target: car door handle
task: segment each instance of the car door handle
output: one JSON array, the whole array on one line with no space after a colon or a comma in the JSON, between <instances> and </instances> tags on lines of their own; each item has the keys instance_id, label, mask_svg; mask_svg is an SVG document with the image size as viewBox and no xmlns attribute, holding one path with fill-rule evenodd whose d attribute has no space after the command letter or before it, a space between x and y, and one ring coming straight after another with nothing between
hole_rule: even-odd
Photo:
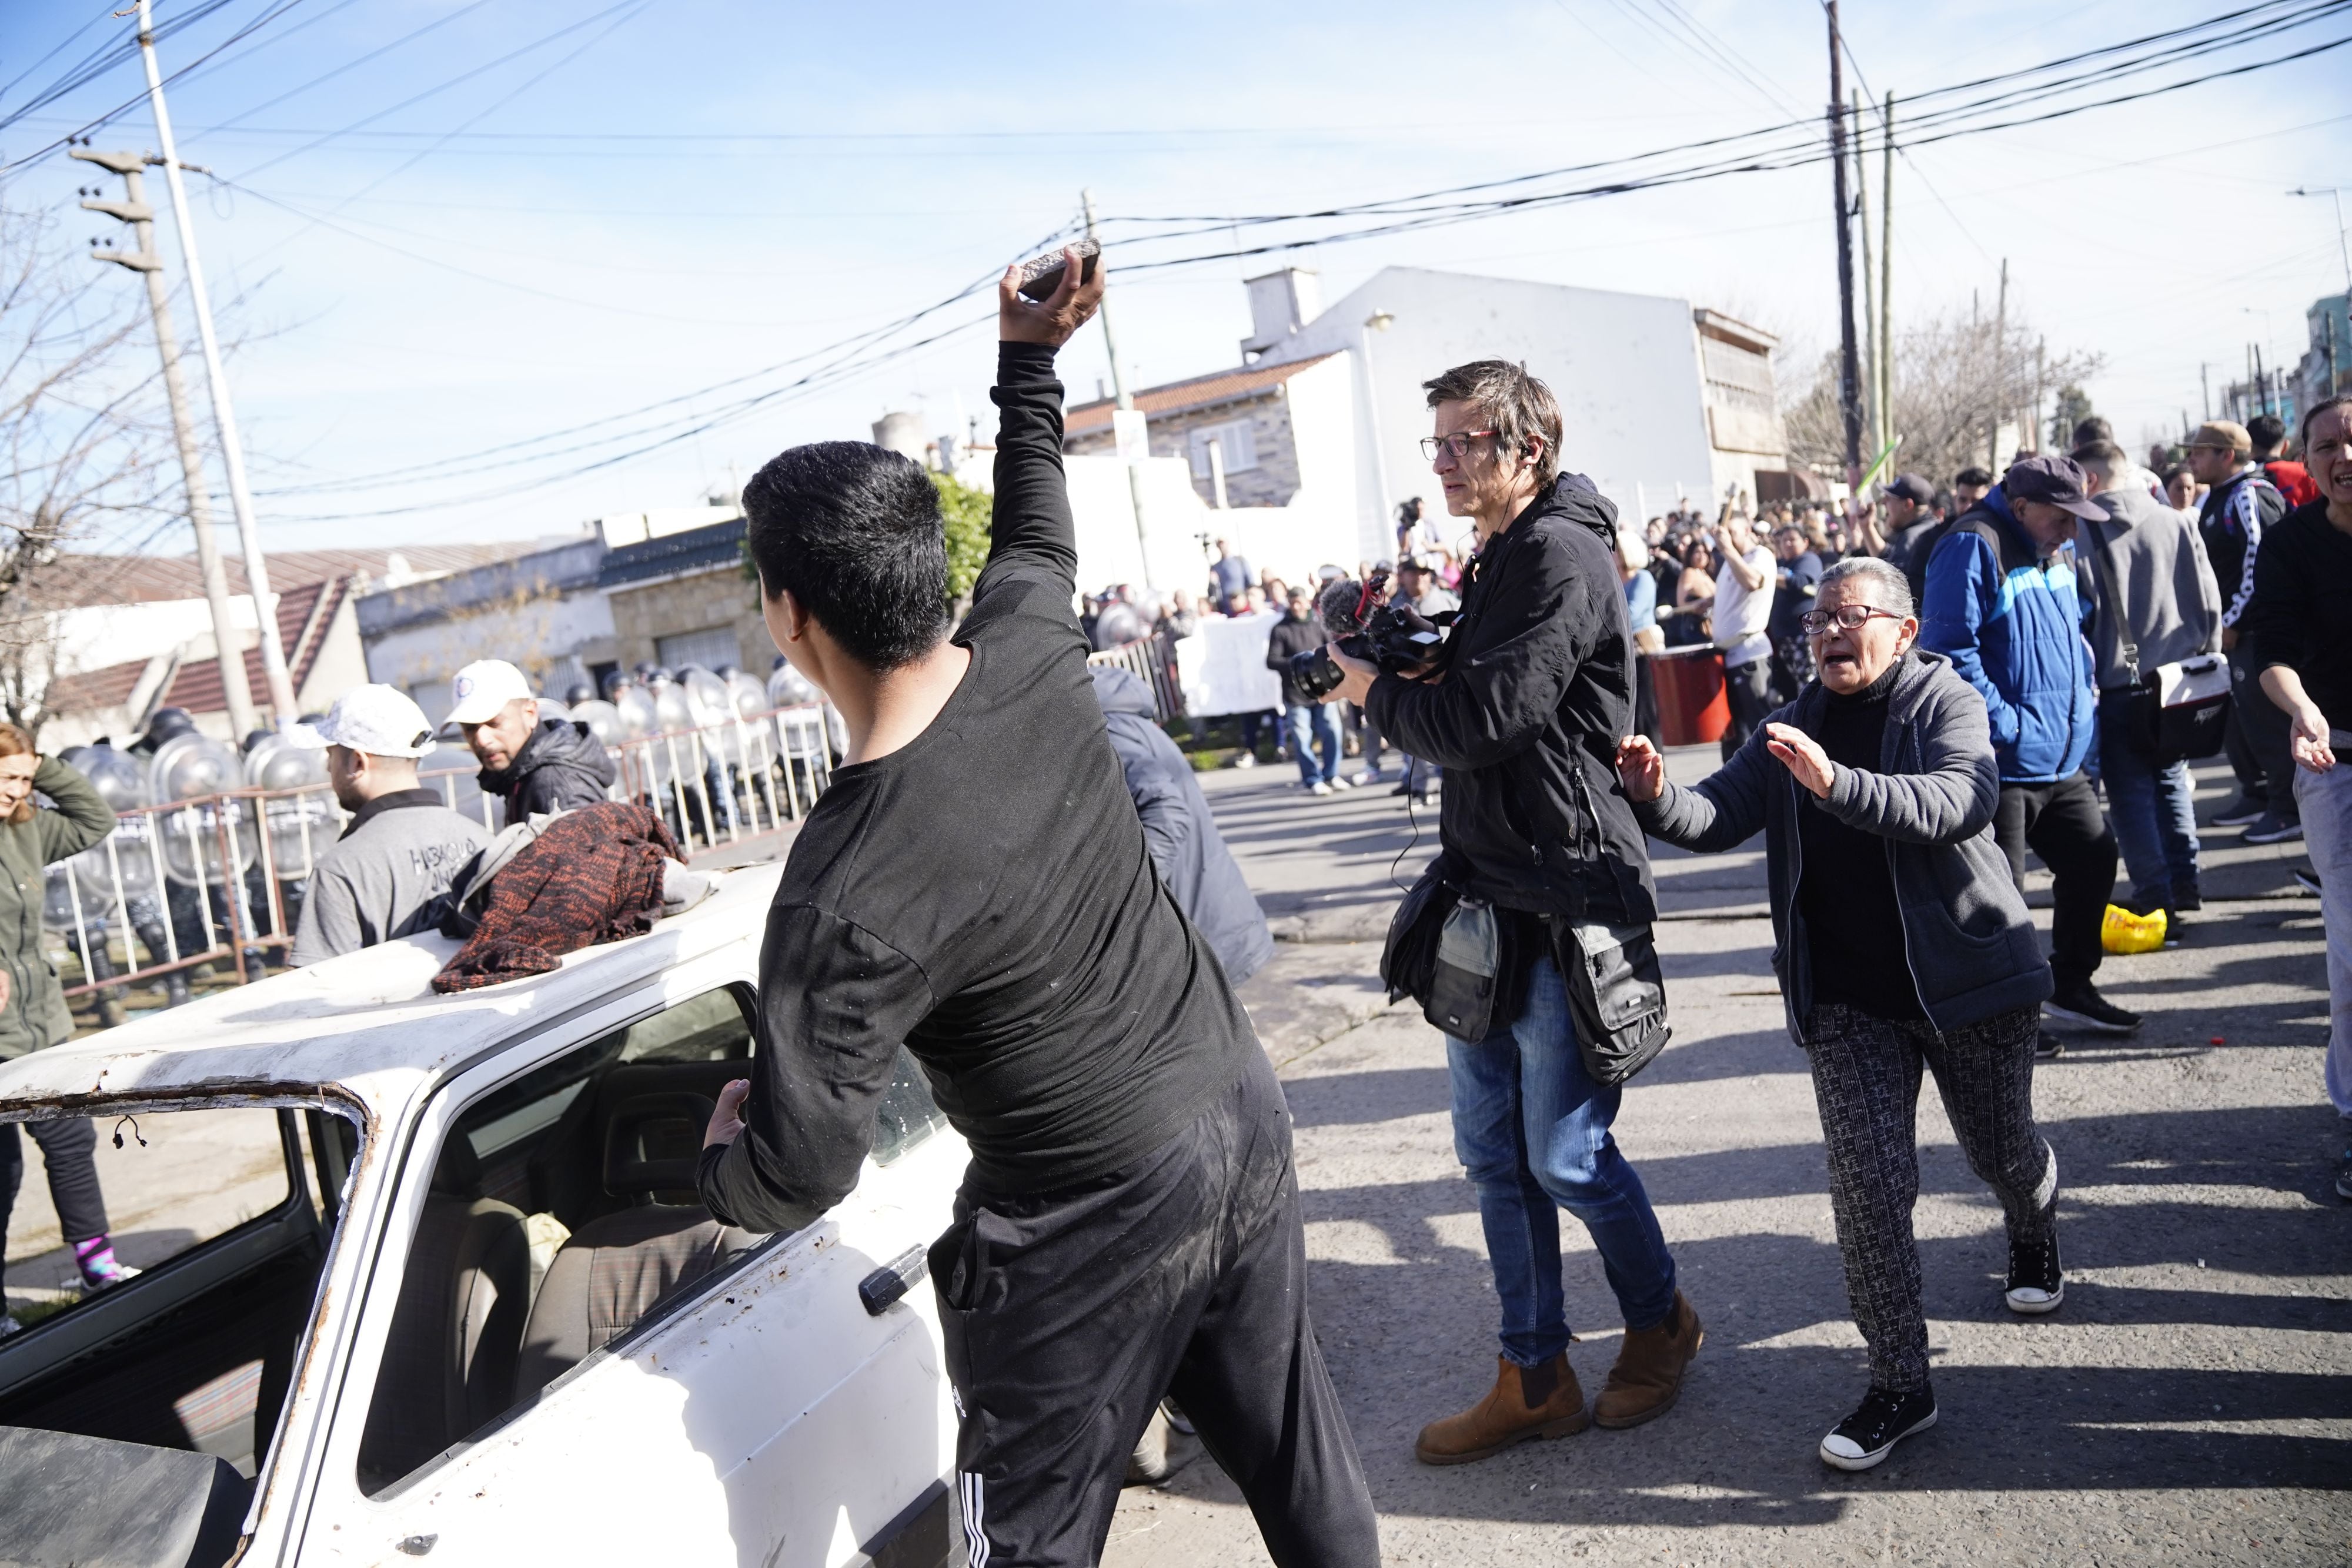
<instances>
[{"instance_id":1,"label":"car door handle","mask_svg":"<svg viewBox=\"0 0 2352 1568\"><path fill-rule=\"evenodd\" d=\"M887 1308L901 1299L927 1272L927 1254L924 1248L917 1245L864 1278L857 1287L860 1299L869 1315L878 1316Z\"/></svg>"}]
</instances>

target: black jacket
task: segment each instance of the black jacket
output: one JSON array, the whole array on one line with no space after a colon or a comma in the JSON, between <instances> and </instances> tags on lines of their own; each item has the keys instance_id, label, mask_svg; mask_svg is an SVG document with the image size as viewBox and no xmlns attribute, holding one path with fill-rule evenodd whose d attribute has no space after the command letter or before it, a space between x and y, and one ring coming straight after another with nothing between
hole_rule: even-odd
<instances>
[{"instance_id":1,"label":"black jacket","mask_svg":"<svg viewBox=\"0 0 2352 1568\"><path fill-rule=\"evenodd\" d=\"M573 809L604 801L617 774L611 755L584 723L553 718L543 720L505 769L482 768L478 777L481 789L505 801L507 823L521 822L528 815Z\"/></svg>"},{"instance_id":2,"label":"black jacket","mask_svg":"<svg viewBox=\"0 0 2352 1568\"><path fill-rule=\"evenodd\" d=\"M1288 671L1288 662L1293 655L1322 646L1331 639L1320 620L1311 613L1302 622L1285 612L1269 634L1267 665L1280 674L1283 704L1286 706L1310 706L1310 698L1297 688Z\"/></svg>"},{"instance_id":3,"label":"black jacket","mask_svg":"<svg viewBox=\"0 0 2352 1568\"><path fill-rule=\"evenodd\" d=\"M1108 737L1139 812L1150 858L1176 904L1213 951L1232 984L1238 985L1264 966L1273 954L1273 941L1263 913L1222 839L1202 792L1184 755L1155 722L1150 689L1131 672L1113 665L1090 668L1095 695L1105 715Z\"/></svg>"},{"instance_id":4,"label":"black jacket","mask_svg":"<svg viewBox=\"0 0 2352 1568\"><path fill-rule=\"evenodd\" d=\"M1617 781L1613 761L1618 737L1631 732L1633 652L1613 545L1615 509L1582 475L1564 475L1482 550L1465 588L1444 680L1429 684L1383 674L1371 687L1367 708L1383 735L1410 755L1444 768L1440 874L1460 890L1513 909L1576 915L1580 900L1593 919L1640 925L1656 918L1655 894L1643 835Z\"/></svg>"}]
</instances>

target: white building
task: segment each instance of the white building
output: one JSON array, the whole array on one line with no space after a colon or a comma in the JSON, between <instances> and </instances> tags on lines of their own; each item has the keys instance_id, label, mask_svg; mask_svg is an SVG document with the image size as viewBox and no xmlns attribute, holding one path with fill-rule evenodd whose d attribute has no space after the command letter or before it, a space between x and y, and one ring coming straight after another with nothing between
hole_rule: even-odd
<instances>
[{"instance_id":1,"label":"white building","mask_svg":"<svg viewBox=\"0 0 2352 1568\"><path fill-rule=\"evenodd\" d=\"M1290 572L1330 559L1349 565L1393 554L1395 507L1412 496L1442 513L1433 476L1417 445L1431 425L1422 383L1450 367L1483 358L1520 361L1551 386L1563 409L1563 466L1589 475L1626 517L1666 511L1680 497L1712 503L1733 486L1754 497L1758 474L1787 468L1769 360L1775 339L1729 318L1678 299L1391 267L1326 309L1316 273L1292 267L1248 281L1254 331L1241 344L1243 365L1139 392L1154 459L1189 473L1193 506L1176 489L1165 507L1146 502L1154 558L1184 537L1223 536L1254 562ZM1113 462L1108 402L1099 401L1069 410L1067 450ZM1081 536L1132 529L1132 507L1103 501L1104 517ZM1082 570L1082 583L1118 579Z\"/></svg>"}]
</instances>

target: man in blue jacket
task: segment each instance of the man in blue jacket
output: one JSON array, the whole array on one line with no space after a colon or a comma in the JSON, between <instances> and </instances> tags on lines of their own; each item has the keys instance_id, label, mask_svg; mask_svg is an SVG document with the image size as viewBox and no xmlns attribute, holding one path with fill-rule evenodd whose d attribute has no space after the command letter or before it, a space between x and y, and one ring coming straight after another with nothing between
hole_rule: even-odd
<instances>
[{"instance_id":1,"label":"man in blue jacket","mask_svg":"<svg viewBox=\"0 0 2352 1568\"><path fill-rule=\"evenodd\" d=\"M1985 700L2001 782L1995 832L2021 888L2026 848L2039 854L2053 876L2052 1019L2113 1035L2132 1032L2142 1020L2102 998L2091 980L2102 958L2101 928L2116 874L2117 846L2083 767L2095 734L2096 684L2070 548L2079 520L2104 520L2105 513L2086 495L2083 472L2070 457L2033 455L2020 460L1953 525L1928 559L1921 646L1946 655ZM2055 1054L2055 1044L2045 1038L2041 1054Z\"/></svg>"}]
</instances>

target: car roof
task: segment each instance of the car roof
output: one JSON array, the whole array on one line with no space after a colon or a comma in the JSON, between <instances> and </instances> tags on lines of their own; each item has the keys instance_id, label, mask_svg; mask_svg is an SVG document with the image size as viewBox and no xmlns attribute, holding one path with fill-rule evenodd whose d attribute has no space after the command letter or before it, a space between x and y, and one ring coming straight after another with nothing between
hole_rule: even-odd
<instances>
[{"instance_id":1,"label":"car roof","mask_svg":"<svg viewBox=\"0 0 2352 1568\"><path fill-rule=\"evenodd\" d=\"M499 1042L628 990L676 965L760 936L782 867L767 865L714 873L719 884L709 899L643 936L575 951L551 972L443 997L429 983L461 945L434 933L404 938L219 992L79 1040L0 1062L0 1111L72 1104L94 1097L123 1101L313 1093L331 1087L376 1106Z\"/></svg>"}]
</instances>

